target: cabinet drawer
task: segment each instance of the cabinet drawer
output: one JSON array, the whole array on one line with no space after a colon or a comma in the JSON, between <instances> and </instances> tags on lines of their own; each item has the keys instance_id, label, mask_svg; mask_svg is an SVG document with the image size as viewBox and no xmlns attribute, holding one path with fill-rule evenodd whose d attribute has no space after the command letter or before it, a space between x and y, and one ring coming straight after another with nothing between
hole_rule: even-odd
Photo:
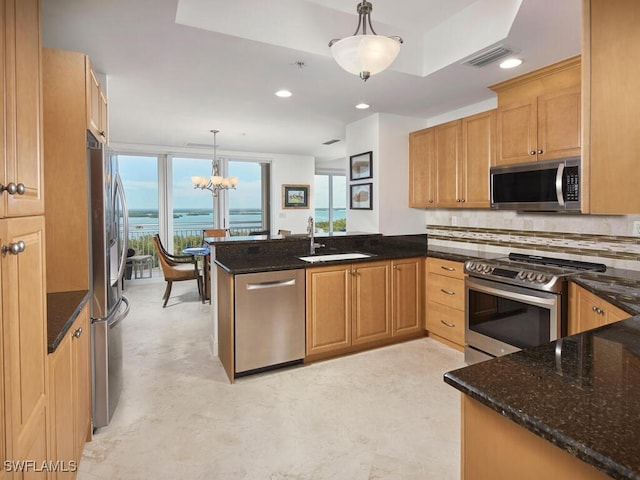
<instances>
[{"instance_id":1,"label":"cabinet drawer","mask_svg":"<svg viewBox=\"0 0 640 480\"><path fill-rule=\"evenodd\" d=\"M428 281L427 298L429 302L435 302L464 311L465 306L464 291L464 280L440 275L429 274Z\"/></svg>"},{"instance_id":2,"label":"cabinet drawer","mask_svg":"<svg viewBox=\"0 0 640 480\"><path fill-rule=\"evenodd\" d=\"M459 345L464 345L464 312L447 306L432 302L427 302L426 330L430 332L446 339Z\"/></svg>"},{"instance_id":3,"label":"cabinet drawer","mask_svg":"<svg viewBox=\"0 0 640 480\"><path fill-rule=\"evenodd\" d=\"M427 267L428 273L443 275L460 279L464 279L464 271L463 273L464 263L430 257L427 260Z\"/></svg>"}]
</instances>

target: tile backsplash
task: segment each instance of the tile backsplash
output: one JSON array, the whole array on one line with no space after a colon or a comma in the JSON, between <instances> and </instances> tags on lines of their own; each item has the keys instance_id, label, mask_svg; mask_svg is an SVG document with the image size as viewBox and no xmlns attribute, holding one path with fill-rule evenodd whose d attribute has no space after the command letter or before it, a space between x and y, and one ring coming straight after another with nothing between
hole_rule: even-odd
<instances>
[{"instance_id":1,"label":"tile backsplash","mask_svg":"<svg viewBox=\"0 0 640 480\"><path fill-rule=\"evenodd\" d=\"M504 212L469 210L438 210L427 212L427 231L429 245L438 245L491 253L506 254L510 252L529 253L603 263L611 267L635 270L640 270L640 237L630 237L633 221L640 221L640 215L626 216L602 216L547 214L525 214L514 212Z\"/></svg>"}]
</instances>

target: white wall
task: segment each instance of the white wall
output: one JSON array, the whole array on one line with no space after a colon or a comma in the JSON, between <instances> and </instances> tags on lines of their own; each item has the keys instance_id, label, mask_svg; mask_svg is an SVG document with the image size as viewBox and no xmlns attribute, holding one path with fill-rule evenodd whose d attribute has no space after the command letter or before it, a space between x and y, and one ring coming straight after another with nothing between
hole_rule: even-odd
<instances>
[{"instance_id":1,"label":"white wall","mask_svg":"<svg viewBox=\"0 0 640 480\"><path fill-rule=\"evenodd\" d=\"M275 155L271 165L271 233L276 234L279 229L289 230L293 233L306 233L307 220L309 216L314 216L314 180L315 170L314 157L309 156ZM283 209L282 190L283 184L297 184L309 185L309 209Z\"/></svg>"},{"instance_id":2,"label":"white wall","mask_svg":"<svg viewBox=\"0 0 640 480\"><path fill-rule=\"evenodd\" d=\"M347 231L352 232L378 232L390 235L395 234L424 233L425 215L424 211L408 208L408 133L424 127L424 119L384 114L375 114L348 125L346 133L347 153L346 165L348 185L358 183L372 183L372 210L355 210L347 209ZM372 150L373 178L354 182L349 181L349 156L358 154Z\"/></svg>"}]
</instances>

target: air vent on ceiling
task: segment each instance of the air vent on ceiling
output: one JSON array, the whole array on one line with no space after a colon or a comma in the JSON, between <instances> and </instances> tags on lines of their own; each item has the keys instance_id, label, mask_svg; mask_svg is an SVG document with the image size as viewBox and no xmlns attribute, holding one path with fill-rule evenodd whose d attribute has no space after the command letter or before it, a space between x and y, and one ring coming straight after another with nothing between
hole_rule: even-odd
<instances>
[{"instance_id":1,"label":"air vent on ceiling","mask_svg":"<svg viewBox=\"0 0 640 480\"><path fill-rule=\"evenodd\" d=\"M186 143L187 148L188 147L201 148L212 148L212 144L194 143Z\"/></svg>"},{"instance_id":2,"label":"air vent on ceiling","mask_svg":"<svg viewBox=\"0 0 640 480\"><path fill-rule=\"evenodd\" d=\"M337 139L332 139L322 143L324 144L322 145L331 145L339 142L341 140Z\"/></svg>"},{"instance_id":3,"label":"air vent on ceiling","mask_svg":"<svg viewBox=\"0 0 640 480\"><path fill-rule=\"evenodd\" d=\"M515 52L510 49L503 46L498 46L466 61L462 64L478 67L482 67L497 60L510 55Z\"/></svg>"}]
</instances>

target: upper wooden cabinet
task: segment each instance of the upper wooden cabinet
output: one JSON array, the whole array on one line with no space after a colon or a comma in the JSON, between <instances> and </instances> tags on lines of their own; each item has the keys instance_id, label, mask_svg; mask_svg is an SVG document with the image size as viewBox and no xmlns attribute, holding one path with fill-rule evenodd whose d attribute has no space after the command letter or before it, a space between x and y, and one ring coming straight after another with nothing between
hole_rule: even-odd
<instances>
[{"instance_id":1,"label":"upper wooden cabinet","mask_svg":"<svg viewBox=\"0 0 640 480\"><path fill-rule=\"evenodd\" d=\"M415 208L430 208L435 206L435 128L428 128L422 130L411 132L409 136L409 206Z\"/></svg>"},{"instance_id":2,"label":"upper wooden cabinet","mask_svg":"<svg viewBox=\"0 0 640 480\"><path fill-rule=\"evenodd\" d=\"M450 208L458 206L461 201L460 180L463 173L460 165L462 158L462 124L461 119L435 126L435 161L436 169L435 173L436 179L436 206L443 208Z\"/></svg>"},{"instance_id":3,"label":"upper wooden cabinet","mask_svg":"<svg viewBox=\"0 0 640 480\"><path fill-rule=\"evenodd\" d=\"M498 94L497 129L497 165L506 165L581 155L582 122L581 117L581 93L580 89L581 71L580 57L575 57L490 87Z\"/></svg>"},{"instance_id":4,"label":"upper wooden cabinet","mask_svg":"<svg viewBox=\"0 0 640 480\"><path fill-rule=\"evenodd\" d=\"M89 288L89 192L87 154L87 117L91 109L87 102L86 87L95 85L93 81L87 83L88 58L84 54L59 50L43 49L43 131L46 175L45 182L47 240L47 287L49 293L58 292L84 290ZM69 231L75 232L70 236Z\"/></svg>"},{"instance_id":5,"label":"upper wooden cabinet","mask_svg":"<svg viewBox=\"0 0 640 480\"><path fill-rule=\"evenodd\" d=\"M3 187L0 197L0 217L13 217L44 214L44 208L41 143L41 107L40 58L40 9L38 0L2 0L0 6L2 10L1 26L3 47L0 51L1 65L4 70L0 76L0 85L3 91L3 114L0 123L4 132L0 137L0 183Z\"/></svg>"},{"instance_id":6,"label":"upper wooden cabinet","mask_svg":"<svg viewBox=\"0 0 640 480\"><path fill-rule=\"evenodd\" d=\"M410 133L410 148L409 207L467 208L489 208L489 169L495 162L495 136L496 110L491 110L426 129Z\"/></svg>"},{"instance_id":7,"label":"upper wooden cabinet","mask_svg":"<svg viewBox=\"0 0 640 480\"><path fill-rule=\"evenodd\" d=\"M86 100L87 110L86 114L87 122L87 129L102 143L108 143L108 113L106 97L100 83L91 67L88 57L85 57L86 79Z\"/></svg>"},{"instance_id":8,"label":"upper wooden cabinet","mask_svg":"<svg viewBox=\"0 0 640 480\"><path fill-rule=\"evenodd\" d=\"M640 124L637 119L640 108L640 63L628 60L637 58L640 41L640 3L636 0L583 0L584 29L583 44L584 60L583 79L584 131L582 199L583 212L598 214L640 214L640 196L637 191L640 180L638 161L640 157Z\"/></svg>"}]
</instances>

